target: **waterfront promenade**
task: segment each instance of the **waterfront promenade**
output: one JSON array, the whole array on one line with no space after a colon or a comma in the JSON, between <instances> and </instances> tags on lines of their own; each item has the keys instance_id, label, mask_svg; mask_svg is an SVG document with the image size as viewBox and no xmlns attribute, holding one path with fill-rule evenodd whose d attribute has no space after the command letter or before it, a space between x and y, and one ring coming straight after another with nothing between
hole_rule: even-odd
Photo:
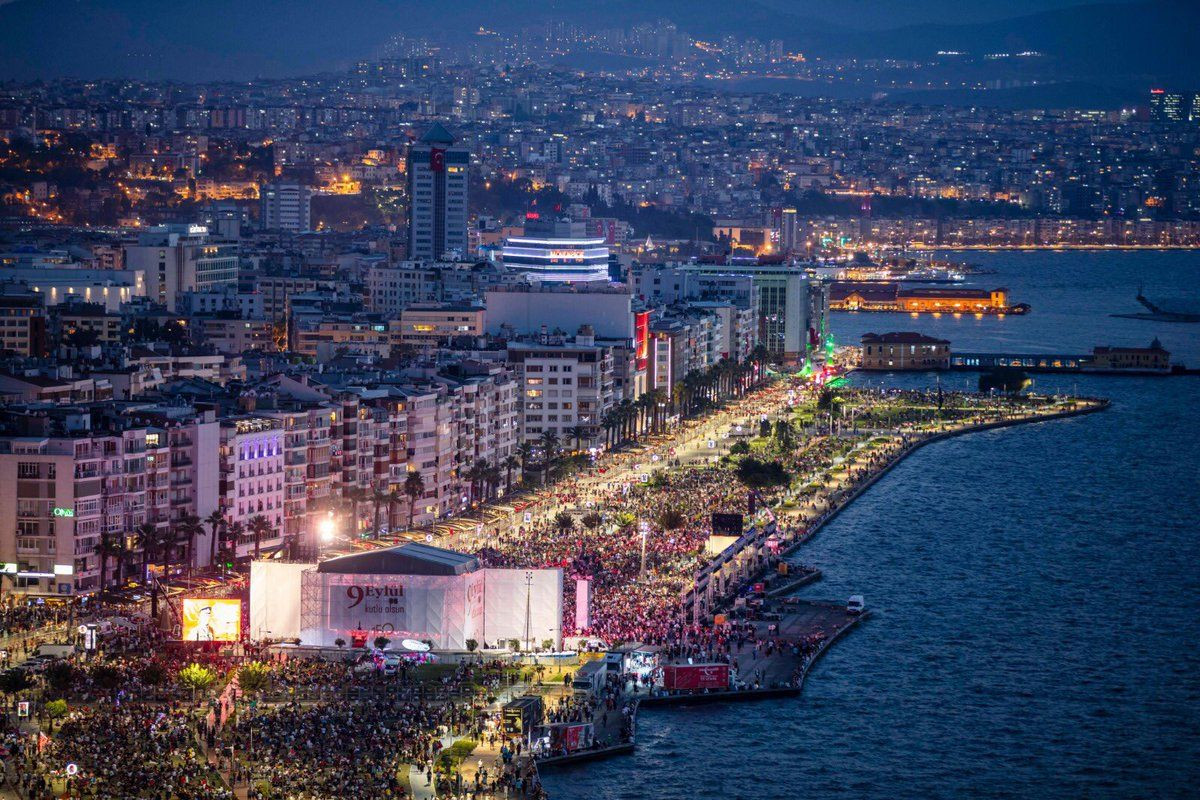
<instances>
[{"instance_id":1,"label":"waterfront promenade","mask_svg":"<svg viewBox=\"0 0 1200 800\"><path fill-rule=\"evenodd\" d=\"M819 576L798 567L781 576L778 567L788 554L913 450L949 436L1002 426L1030 423L1099 410L1104 401L1051 398L1009 399L840 389L832 399L821 388L782 380L674 433L602 459L591 471L541 492L531 511L513 510L509 529L483 532L474 542L482 560L518 565L567 564L568 574L590 574L598 584L590 633L612 643L638 641L661 646L666 663L725 661L737 667L737 682L731 692L666 696L624 683L596 704L576 699L556 671L497 691L500 667L432 674L432 696L411 679L376 697L388 679L351 674L344 665L279 664L271 668L280 685L316 688L315 700L266 702L246 716L249 727L208 731L184 692L162 709L177 741L190 741L189 730L209 739L204 760L186 753L159 765L160 771L219 777L240 797L274 797L291 790L320 791L347 776L365 786L407 787L413 797L448 796L473 787L480 776L480 797L538 796L537 766L522 752L506 770L499 747L510 744L485 723L516 690L542 693L557 717L599 721L598 748L573 758L627 752L635 743L637 710L641 705L767 699L797 694L820 655L863 618L846 613L843 598L829 604L784 602L791 585ZM779 459L788 479L782 484L757 487L754 513L745 507L748 489L737 479L737 456ZM744 535L718 555L706 552L710 512L741 509L750 522ZM64 756L94 765L105 760L76 741L54 737L44 763L31 767L58 781ZM461 752L449 774L425 782L437 748ZM371 742L359 758L347 759L321 731ZM139 702L128 700L109 713L128 722L115 733L137 729ZM77 723L98 743L115 734L87 711ZM123 669L139 675L154 658L152 645L124 658ZM762 423L786 423L794 438L782 441L763 433ZM747 602L750 586L760 581L773 597L757 607ZM648 558L638 558L639 532L627 516L649 523L641 540ZM404 747L380 738L379 724L389 725ZM599 527L581 524L588 513L602 515ZM162 669L172 677L184 664L169 661ZM659 515L666 508L682 517L671 523ZM234 664L217 664L225 676L237 674ZM122 773L110 770L105 779L115 786ZM571 526L561 525L559 514L571 516ZM715 625L717 613L729 622Z\"/></svg>"}]
</instances>

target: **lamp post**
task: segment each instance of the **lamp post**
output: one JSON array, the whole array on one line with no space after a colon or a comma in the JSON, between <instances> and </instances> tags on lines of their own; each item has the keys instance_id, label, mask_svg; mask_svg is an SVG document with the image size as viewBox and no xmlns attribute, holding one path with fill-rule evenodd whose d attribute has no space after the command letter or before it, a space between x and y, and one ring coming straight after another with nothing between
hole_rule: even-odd
<instances>
[{"instance_id":1,"label":"lamp post","mask_svg":"<svg viewBox=\"0 0 1200 800\"><path fill-rule=\"evenodd\" d=\"M531 588L533 580L533 571L527 571L525 575L525 579L527 590L525 617L525 632L526 651L532 650L531 641Z\"/></svg>"},{"instance_id":2,"label":"lamp post","mask_svg":"<svg viewBox=\"0 0 1200 800\"><path fill-rule=\"evenodd\" d=\"M647 540L650 527L649 523L645 521L639 522L640 544L640 563L639 580L644 582L646 571L646 554Z\"/></svg>"}]
</instances>

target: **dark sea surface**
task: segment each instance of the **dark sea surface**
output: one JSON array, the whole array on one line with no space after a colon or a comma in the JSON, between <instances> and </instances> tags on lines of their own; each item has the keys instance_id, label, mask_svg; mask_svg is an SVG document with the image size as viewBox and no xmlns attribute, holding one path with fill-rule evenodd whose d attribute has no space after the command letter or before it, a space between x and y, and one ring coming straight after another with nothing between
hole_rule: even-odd
<instances>
[{"instance_id":1,"label":"dark sea surface","mask_svg":"<svg viewBox=\"0 0 1200 800\"><path fill-rule=\"evenodd\" d=\"M798 552L797 560L820 567L825 579L805 590L807 597L840 599L861 592L875 615L837 645L815 667L799 699L642 712L635 754L544 775L551 798L959 798L1161 798L1200 795L1200 377L1165 378L1037 376L1037 387L1108 396L1114 404L1104 413L965 436L924 448L899 465ZM1140 282L1150 298L1196 304L1200 297L1200 253L966 253L959 257L997 271L976 280L981 286L1005 285L1034 311L1027 318L938 320L891 315L834 315L833 329L842 341L854 341L863 331L917 330L951 339L958 349L1085 352L1096 344L1145 344L1155 335L1183 362L1200 367L1200 326L1111 319L1107 313L1138 310L1132 299ZM931 386L933 375L855 376L858 383ZM944 375L943 386L971 386L975 374Z\"/></svg>"}]
</instances>

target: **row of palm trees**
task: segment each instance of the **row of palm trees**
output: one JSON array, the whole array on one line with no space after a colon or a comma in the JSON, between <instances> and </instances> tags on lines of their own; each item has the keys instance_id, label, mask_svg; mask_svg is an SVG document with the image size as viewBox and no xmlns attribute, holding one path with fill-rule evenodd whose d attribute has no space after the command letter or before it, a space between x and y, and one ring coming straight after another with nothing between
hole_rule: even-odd
<instances>
[{"instance_id":1,"label":"row of palm trees","mask_svg":"<svg viewBox=\"0 0 1200 800\"><path fill-rule=\"evenodd\" d=\"M686 374L683 379L675 384L669 398L662 388L647 392L634 401L624 400L603 416L601 423L605 431L606 447L626 441L637 441L641 436L657 434L664 430L668 416L691 416L720 403L740 397L765 378L765 367L769 354L765 346L759 344L745 361L739 362L724 357L705 371L694 370Z\"/></svg>"},{"instance_id":2,"label":"row of palm trees","mask_svg":"<svg viewBox=\"0 0 1200 800\"><path fill-rule=\"evenodd\" d=\"M94 548L99 561L99 585L103 590L109 586L109 563L113 562L115 582L118 586L124 583L129 563L133 558L140 558L139 581L147 581L151 564L161 566L165 575L169 575L177 557L186 565L194 564L198 539L205 534L204 524L210 525L209 560L212 564L229 562L236 558L238 544L247 534L253 537L253 558L261 557L262 542L276 537L278 533L271 521L263 515L255 515L244 524L239 521L230 522L217 510L203 520L194 515L186 515L171 527L164 528L152 523L141 524L129 535L123 532L103 533Z\"/></svg>"}]
</instances>

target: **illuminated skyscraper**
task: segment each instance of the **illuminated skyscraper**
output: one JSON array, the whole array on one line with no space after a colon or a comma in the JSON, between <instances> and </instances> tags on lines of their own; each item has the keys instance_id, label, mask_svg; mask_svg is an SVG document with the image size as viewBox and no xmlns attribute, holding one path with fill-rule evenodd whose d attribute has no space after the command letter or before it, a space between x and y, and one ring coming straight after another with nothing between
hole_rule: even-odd
<instances>
[{"instance_id":1,"label":"illuminated skyscraper","mask_svg":"<svg viewBox=\"0 0 1200 800\"><path fill-rule=\"evenodd\" d=\"M456 146L457 140L441 123L435 123L423 136L409 146L406 164L410 203L408 233L410 259L437 260L453 254L463 258L467 253L467 213L469 151L464 147Z\"/></svg>"}]
</instances>

